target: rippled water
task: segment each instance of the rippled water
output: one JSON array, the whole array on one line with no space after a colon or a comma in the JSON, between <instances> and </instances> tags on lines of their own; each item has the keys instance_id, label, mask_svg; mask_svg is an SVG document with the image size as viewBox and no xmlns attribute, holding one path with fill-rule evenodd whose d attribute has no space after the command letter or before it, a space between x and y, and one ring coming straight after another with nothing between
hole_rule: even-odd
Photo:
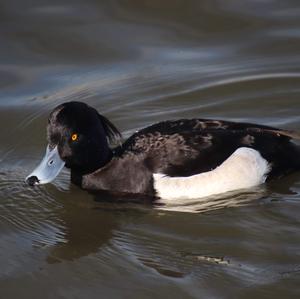
<instances>
[{"instance_id":1,"label":"rippled water","mask_svg":"<svg viewBox=\"0 0 300 299\"><path fill-rule=\"evenodd\" d=\"M140 0L136 1L22 1L13 0L0 2L0 266L0 298L255 298L299 298L300 294L300 173L241 194L231 194L201 202L191 202L182 206L154 207L144 204L121 204L95 200L93 196L69 184L69 172L64 170L53 185L30 188L23 183L24 178L40 160L45 148L45 126L48 112L59 103L71 100L82 100L94 106L114 123L127 136L138 129L161 120L178 118L203 117L248 121L294 129L300 129L300 1L253 0L153 1Z\"/></svg>"}]
</instances>

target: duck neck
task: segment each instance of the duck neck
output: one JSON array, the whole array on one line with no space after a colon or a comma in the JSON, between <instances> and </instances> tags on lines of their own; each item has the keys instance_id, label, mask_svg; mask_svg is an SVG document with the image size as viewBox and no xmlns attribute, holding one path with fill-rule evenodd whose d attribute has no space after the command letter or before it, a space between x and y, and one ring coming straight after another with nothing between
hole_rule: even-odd
<instances>
[{"instance_id":1,"label":"duck neck","mask_svg":"<svg viewBox=\"0 0 300 299\"><path fill-rule=\"evenodd\" d=\"M93 172L103 167L110 162L113 156L113 153L111 149L107 146L105 149L105 151L102 147L100 155L99 153L94 156L98 157L99 158L95 158L90 164L90 168L85 170L84 174L92 173Z\"/></svg>"},{"instance_id":2,"label":"duck neck","mask_svg":"<svg viewBox=\"0 0 300 299\"><path fill-rule=\"evenodd\" d=\"M82 184L82 180L83 176L92 173L108 164L111 160L113 156L113 151L109 148L108 147L104 153L102 150L101 155L96 155L101 158L95 159L89 163L89 166L83 169L84 168L71 168L71 182L75 184L76 185L81 186Z\"/></svg>"}]
</instances>

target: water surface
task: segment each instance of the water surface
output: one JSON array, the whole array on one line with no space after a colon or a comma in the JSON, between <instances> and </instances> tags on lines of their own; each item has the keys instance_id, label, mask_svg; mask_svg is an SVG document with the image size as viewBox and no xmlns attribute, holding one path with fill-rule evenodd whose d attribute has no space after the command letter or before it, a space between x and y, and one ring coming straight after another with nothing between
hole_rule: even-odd
<instances>
[{"instance_id":1,"label":"water surface","mask_svg":"<svg viewBox=\"0 0 300 299\"><path fill-rule=\"evenodd\" d=\"M204 117L253 122L293 129L300 129L300 6L298 1L255 0L183 1L179 0L151 1L81 1L26 1L11 0L0 3L0 277L1 298L235 298L299 298L300 294L300 173L252 190L167 209L157 209L149 205L121 204L95 200L93 196L70 184L68 170L64 171L53 184L31 188L23 184L24 177L37 165L45 150L45 126L49 111L59 103L72 100L80 100L94 106L120 129L126 137L138 129L158 121L177 118Z\"/></svg>"}]
</instances>

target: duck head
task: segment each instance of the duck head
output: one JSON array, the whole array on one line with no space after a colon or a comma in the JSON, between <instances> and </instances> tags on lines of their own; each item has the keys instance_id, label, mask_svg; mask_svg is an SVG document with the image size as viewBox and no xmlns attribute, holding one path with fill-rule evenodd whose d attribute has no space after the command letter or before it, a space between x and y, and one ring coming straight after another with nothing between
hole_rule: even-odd
<instances>
[{"instance_id":1,"label":"duck head","mask_svg":"<svg viewBox=\"0 0 300 299\"><path fill-rule=\"evenodd\" d=\"M90 173L102 167L112 159L112 152L109 146L109 142L121 137L121 135L114 125L103 116L98 113L97 110L81 102L67 102L56 107L49 115L47 129L47 139L48 143L45 155L38 167L32 173L26 177L26 181L29 185L44 184L51 182L57 176L64 166L71 169L71 173L75 173L81 176L85 174Z\"/></svg>"}]
</instances>

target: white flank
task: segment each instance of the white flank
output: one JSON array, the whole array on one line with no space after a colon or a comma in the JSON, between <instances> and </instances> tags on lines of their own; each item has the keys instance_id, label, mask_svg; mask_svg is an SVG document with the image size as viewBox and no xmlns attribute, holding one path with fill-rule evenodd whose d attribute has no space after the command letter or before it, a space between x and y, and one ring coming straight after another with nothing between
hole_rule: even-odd
<instances>
[{"instance_id":1,"label":"white flank","mask_svg":"<svg viewBox=\"0 0 300 299\"><path fill-rule=\"evenodd\" d=\"M241 147L235 151L232 155L219 166L213 170L199 174L187 177L169 177L163 174L153 174L154 182L154 187L158 196L166 202L178 199L191 199L200 198L236 190L250 188L258 185L264 183L270 170L270 166L266 160L261 156L259 152L251 148Z\"/></svg>"}]
</instances>

